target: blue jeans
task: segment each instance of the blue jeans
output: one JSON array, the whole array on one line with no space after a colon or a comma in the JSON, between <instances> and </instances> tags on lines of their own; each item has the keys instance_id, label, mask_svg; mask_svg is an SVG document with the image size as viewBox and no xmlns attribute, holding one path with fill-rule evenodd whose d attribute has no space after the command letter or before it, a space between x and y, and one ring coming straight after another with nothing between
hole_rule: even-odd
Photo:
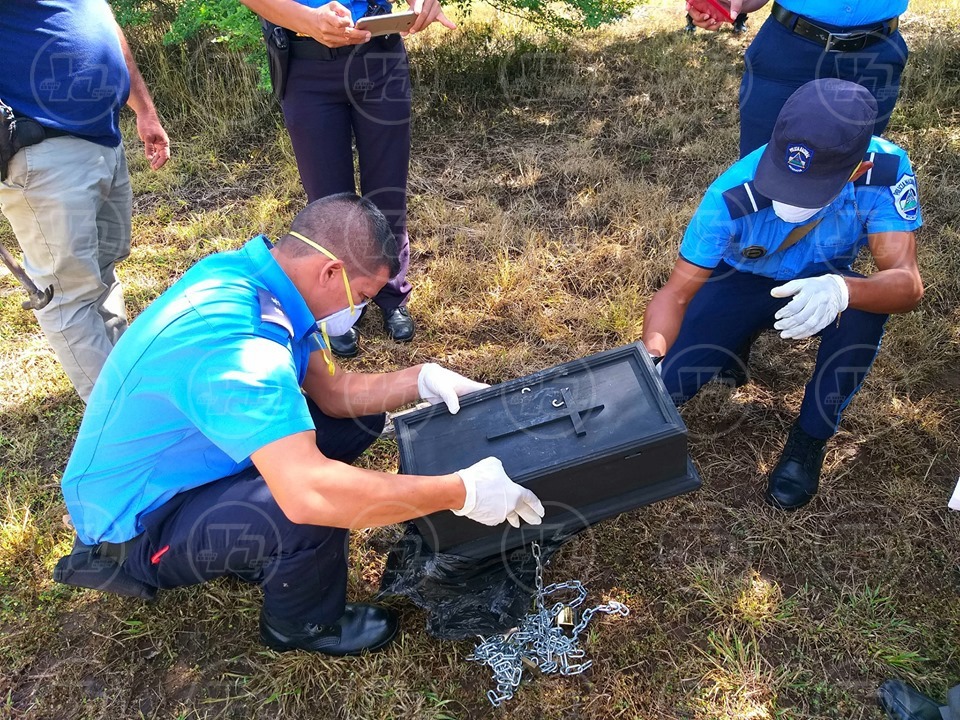
<instances>
[{"instance_id":1,"label":"blue jeans","mask_svg":"<svg viewBox=\"0 0 960 720\"><path fill-rule=\"evenodd\" d=\"M873 135L881 135L887 126L898 96L901 76L908 57L907 46L898 31L860 51L826 52L822 45L793 33L771 16L760 29L745 54L745 67L739 91L740 123L740 158L769 142L779 112L792 93L805 83L820 78L837 78L857 83L867 88L877 100L878 114ZM830 30L838 28L817 23Z\"/></svg>"},{"instance_id":2,"label":"blue jeans","mask_svg":"<svg viewBox=\"0 0 960 720\"><path fill-rule=\"evenodd\" d=\"M344 529L291 523L285 516L255 467L179 494L144 519L145 532L123 569L136 579L159 588L171 588L202 583L227 574L260 584L264 592L264 606L271 614L288 620L329 624L343 615L346 595L348 531ZM328 458L353 463L379 435L386 417L381 414L352 419L327 418L312 402L308 402L317 428L317 446Z\"/></svg>"},{"instance_id":3,"label":"blue jeans","mask_svg":"<svg viewBox=\"0 0 960 720\"><path fill-rule=\"evenodd\" d=\"M734 368L740 361L738 353L756 332L773 328L775 314L791 298L773 298L769 290L786 282L738 271L722 263L690 302L677 339L661 363L661 374L667 389L676 404L680 405L695 395L701 387L721 372ZM799 418L800 427L811 436L826 440L836 432L845 409L860 387L878 353L887 316L848 308L838 319L819 332L820 343L813 375L806 386Z\"/></svg>"}]
</instances>

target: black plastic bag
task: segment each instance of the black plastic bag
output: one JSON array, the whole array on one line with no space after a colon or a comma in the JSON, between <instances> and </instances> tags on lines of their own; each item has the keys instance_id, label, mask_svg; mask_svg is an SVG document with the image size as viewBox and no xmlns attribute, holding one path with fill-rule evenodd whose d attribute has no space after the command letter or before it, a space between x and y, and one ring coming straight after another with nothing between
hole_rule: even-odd
<instances>
[{"instance_id":1,"label":"black plastic bag","mask_svg":"<svg viewBox=\"0 0 960 720\"><path fill-rule=\"evenodd\" d=\"M501 633L517 626L520 619L530 611L536 587L537 564L529 546L521 547L480 560L461 556L434 552L424 543L422 535L411 522L405 533L389 552L381 582L380 596L397 595L407 597L418 606L428 611L427 632L440 639L456 640ZM568 534L540 542L541 559L544 564L572 535Z\"/></svg>"}]
</instances>

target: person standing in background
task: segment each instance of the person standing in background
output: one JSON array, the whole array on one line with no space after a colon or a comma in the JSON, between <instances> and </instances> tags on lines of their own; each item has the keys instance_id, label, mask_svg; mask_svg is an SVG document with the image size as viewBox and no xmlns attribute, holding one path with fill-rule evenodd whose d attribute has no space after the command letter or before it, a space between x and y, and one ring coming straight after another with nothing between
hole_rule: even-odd
<instances>
[{"instance_id":1,"label":"person standing in background","mask_svg":"<svg viewBox=\"0 0 960 720\"><path fill-rule=\"evenodd\" d=\"M39 323L79 396L86 402L107 356L127 326L123 292L114 267L130 253L132 194L119 123L120 109L125 103L135 111L137 131L152 169L159 169L170 157L169 142L125 38L106 0L9 0L0 14L0 47L17 49L5 54L5 70L0 76L0 99L17 118L30 118L44 128L37 143L16 150L0 175L0 210L9 222L23 252L25 270L39 287L53 286L51 302L35 313ZM7 147L16 148L15 137Z\"/></svg>"},{"instance_id":2,"label":"person standing in background","mask_svg":"<svg viewBox=\"0 0 960 720\"><path fill-rule=\"evenodd\" d=\"M361 195L371 200L388 219L400 245L401 270L373 300L383 312L383 329L395 341L411 341L416 326L406 307L412 287L407 280L409 245L406 222L406 197L411 138L411 92L408 60L402 39L398 34L374 37L354 26L361 17L391 13L388 0L353 0L346 4L316 0L241 0L272 26L266 41L285 44L286 65L280 89L274 77L274 92L279 97L308 202L336 193L355 192L353 142L356 146ZM438 0L414 0L409 7L419 15L408 32L416 33L436 21L451 29L456 27L444 14ZM353 357L359 353L359 335L354 327L344 335L330 337L332 351L340 357Z\"/></svg>"},{"instance_id":3,"label":"person standing in background","mask_svg":"<svg viewBox=\"0 0 960 720\"><path fill-rule=\"evenodd\" d=\"M771 14L747 49L739 94L740 119L740 158L768 142L780 110L788 98L801 86L815 79L835 77L867 87L877 102L878 112L873 135L883 135L889 121L899 93L901 75L907 61L908 50L898 28L900 15L906 11L909 0L850 0L842 3L831 0L784 0L772 3ZM753 13L770 0L717 0L729 7L730 17L722 17L709 0L688 0L686 6L695 26L715 31L725 22L730 22L744 12Z\"/></svg>"}]
</instances>

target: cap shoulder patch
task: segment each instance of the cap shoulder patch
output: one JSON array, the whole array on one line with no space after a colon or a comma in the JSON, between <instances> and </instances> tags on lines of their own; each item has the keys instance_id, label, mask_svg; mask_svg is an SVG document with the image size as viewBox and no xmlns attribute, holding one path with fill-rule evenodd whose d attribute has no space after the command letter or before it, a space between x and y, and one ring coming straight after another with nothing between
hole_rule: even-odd
<instances>
[{"instance_id":1,"label":"cap shoulder patch","mask_svg":"<svg viewBox=\"0 0 960 720\"><path fill-rule=\"evenodd\" d=\"M732 220L736 220L772 206L772 201L759 193L750 181L741 184L722 193L722 197Z\"/></svg>"},{"instance_id":2,"label":"cap shoulder patch","mask_svg":"<svg viewBox=\"0 0 960 720\"><path fill-rule=\"evenodd\" d=\"M257 291L260 308L262 323L268 323L284 329L292 339L295 335L292 323L284 311L278 299L271 292L259 287Z\"/></svg>"},{"instance_id":3,"label":"cap shoulder patch","mask_svg":"<svg viewBox=\"0 0 960 720\"><path fill-rule=\"evenodd\" d=\"M864 162L872 162L874 166L854 182L854 186L892 186L897 182L900 163L900 157L894 154L871 152L864 158Z\"/></svg>"}]
</instances>

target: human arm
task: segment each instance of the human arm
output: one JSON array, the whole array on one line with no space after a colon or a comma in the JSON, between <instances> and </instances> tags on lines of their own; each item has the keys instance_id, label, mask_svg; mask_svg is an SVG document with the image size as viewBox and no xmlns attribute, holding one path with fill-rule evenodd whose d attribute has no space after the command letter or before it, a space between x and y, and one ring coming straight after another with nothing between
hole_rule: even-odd
<instances>
[{"instance_id":1,"label":"human arm","mask_svg":"<svg viewBox=\"0 0 960 720\"><path fill-rule=\"evenodd\" d=\"M846 277L845 281L849 292L849 307L875 313L887 314L908 312L916 308L922 298L924 289L917 262L915 233L911 232L883 232L868 236L868 246L879 271L865 278Z\"/></svg>"},{"instance_id":2,"label":"human arm","mask_svg":"<svg viewBox=\"0 0 960 720\"><path fill-rule=\"evenodd\" d=\"M274 498L287 517L294 523L350 528L376 527L427 515L434 512L461 508L467 498L463 482L456 473L438 476L393 475L355 467L326 457L316 447L315 432L300 432L270 443L252 454L252 460L263 477Z\"/></svg>"},{"instance_id":3,"label":"human arm","mask_svg":"<svg viewBox=\"0 0 960 720\"><path fill-rule=\"evenodd\" d=\"M449 29L456 29L457 25L446 17L438 0L408 0L408 4L411 10L418 13L418 17L407 33L412 34L424 29L434 22L438 22Z\"/></svg>"},{"instance_id":4,"label":"human arm","mask_svg":"<svg viewBox=\"0 0 960 720\"><path fill-rule=\"evenodd\" d=\"M663 357L675 341L678 334L689 303L712 274L712 270L700 267L681 258L677 259L673 270L667 282L654 296L648 304L644 316L642 341L647 350L655 357Z\"/></svg>"},{"instance_id":5,"label":"human arm","mask_svg":"<svg viewBox=\"0 0 960 720\"><path fill-rule=\"evenodd\" d=\"M264 479L274 499L291 522L354 529L392 524L448 509L488 526L508 521L517 528L521 518L530 523L539 524L545 510L533 493L511 481L497 458L487 458L457 473L435 476L393 475L359 468L327 458L316 447L315 432L300 432L272 442L253 453L252 460Z\"/></svg>"},{"instance_id":6,"label":"human arm","mask_svg":"<svg viewBox=\"0 0 960 720\"><path fill-rule=\"evenodd\" d=\"M334 48L368 41L371 37L369 32L356 29L349 9L341 3L333 1L317 8L312 8L292 0L240 0L243 4L258 15L275 24L295 32L307 35L329 47Z\"/></svg>"},{"instance_id":7,"label":"human arm","mask_svg":"<svg viewBox=\"0 0 960 720\"><path fill-rule=\"evenodd\" d=\"M130 92L127 104L136 113L136 123L138 135L144 144L144 152L152 170L156 170L163 166L170 157L169 139L160 121L151 96L137 65L119 23L114 22L119 42L130 79Z\"/></svg>"},{"instance_id":8,"label":"human arm","mask_svg":"<svg viewBox=\"0 0 960 720\"><path fill-rule=\"evenodd\" d=\"M799 339L812 336L832 322L848 307L879 314L908 312L916 307L923 295L923 286L916 260L915 236L913 232L893 231L868 235L868 243L878 269L876 273L864 278L832 274L794 280L771 290L773 297L793 297L791 301L777 312L775 327L785 339Z\"/></svg>"},{"instance_id":9,"label":"human arm","mask_svg":"<svg viewBox=\"0 0 960 720\"><path fill-rule=\"evenodd\" d=\"M348 373L338 370L331 376L320 352L315 352L311 358L303 388L324 412L331 417L356 417L369 414L391 411L422 398L433 404L444 401L452 414L459 411L458 396L487 387L433 363L412 366L403 370L382 374Z\"/></svg>"}]
</instances>

